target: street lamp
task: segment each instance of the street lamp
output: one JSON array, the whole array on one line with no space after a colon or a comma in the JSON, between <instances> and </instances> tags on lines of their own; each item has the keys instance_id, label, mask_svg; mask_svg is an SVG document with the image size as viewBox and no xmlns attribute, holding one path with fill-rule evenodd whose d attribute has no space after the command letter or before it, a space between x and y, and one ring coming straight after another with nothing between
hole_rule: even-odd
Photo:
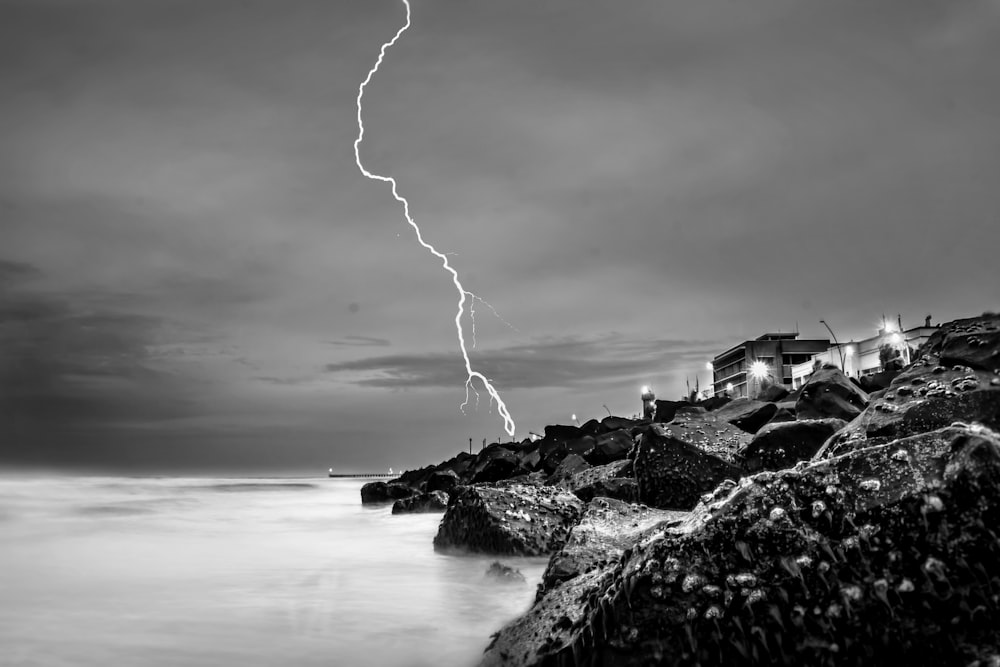
<instances>
[{"instance_id":1,"label":"street lamp","mask_svg":"<svg viewBox=\"0 0 1000 667\"><path fill-rule=\"evenodd\" d=\"M845 363L843 350L841 349L836 337L833 331L824 319L820 319L820 323L824 325L827 329L831 335L838 350L841 362L841 369L843 372Z\"/></svg>"}]
</instances>

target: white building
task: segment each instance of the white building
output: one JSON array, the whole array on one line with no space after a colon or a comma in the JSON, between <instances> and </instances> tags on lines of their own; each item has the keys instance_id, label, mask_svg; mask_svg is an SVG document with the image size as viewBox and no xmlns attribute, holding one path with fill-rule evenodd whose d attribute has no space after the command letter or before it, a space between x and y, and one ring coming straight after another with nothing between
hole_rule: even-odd
<instances>
[{"instance_id":1,"label":"white building","mask_svg":"<svg viewBox=\"0 0 1000 667\"><path fill-rule=\"evenodd\" d=\"M850 377L860 377L884 371L879 356L879 350L882 345L889 345L899 350L905 366L910 363L912 354L938 329L930 324L930 315L923 326L901 331L899 326L891 322L884 322L875 336L863 340L831 345L826 351L814 355L811 361L792 366L792 388L797 389L803 385L817 365L831 365L841 369Z\"/></svg>"}]
</instances>

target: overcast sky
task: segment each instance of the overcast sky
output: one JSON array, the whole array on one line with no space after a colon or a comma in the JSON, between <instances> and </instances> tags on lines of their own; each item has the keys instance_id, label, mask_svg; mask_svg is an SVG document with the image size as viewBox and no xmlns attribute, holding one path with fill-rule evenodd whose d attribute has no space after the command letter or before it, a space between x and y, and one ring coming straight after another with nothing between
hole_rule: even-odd
<instances>
[{"instance_id":1,"label":"overcast sky","mask_svg":"<svg viewBox=\"0 0 1000 667\"><path fill-rule=\"evenodd\" d=\"M741 340L779 329L825 338L824 317L842 340L872 335L883 312L913 327L931 313L935 322L1000 308L1000 84L1000 3L996 0L677 0L663 1L413 0L412 24L365 92L363 159L370 170L394 176L427 240L448 254L467 287L495 306L503 321L479 303L473 365L492 378L517 423L518 439L551 423L638 411L638 387L649 382L663 399L680 397L687 378L707 383L706 360ZM438 260L419 247L387 185L364 179L353 162L357 86L406 15L399 0L0 0L0 462L117 471L315 472L413 467L441 460L474 442L500 437L504 423L484 400L463 414L464 372L454 328L457 292Z\"/></svg>"}]
</instances>

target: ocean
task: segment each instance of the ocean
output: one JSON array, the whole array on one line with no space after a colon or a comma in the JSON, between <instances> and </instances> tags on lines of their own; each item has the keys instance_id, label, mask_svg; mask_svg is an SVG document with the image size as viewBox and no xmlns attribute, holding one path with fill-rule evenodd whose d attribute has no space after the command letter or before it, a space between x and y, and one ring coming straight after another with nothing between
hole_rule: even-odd
<instances>
[{"instance_id":1,"label":"ocean","mask_svg":"<svg viewBox=\"0 0 1000 667\"><path fill-rule=\"evenodd\" d=\"M277 479L74 477L0 477L0 664L52 666L148 665L152 666L295 665L407 667L475 665L494 631L529 607L547 558L500 558L525 574L527 584L498 583L484 576L494 557L434 553L432 542L441 514L391 516L390 506L366 507L360 504L361 479Z\"/></svg>"}]
</instances>

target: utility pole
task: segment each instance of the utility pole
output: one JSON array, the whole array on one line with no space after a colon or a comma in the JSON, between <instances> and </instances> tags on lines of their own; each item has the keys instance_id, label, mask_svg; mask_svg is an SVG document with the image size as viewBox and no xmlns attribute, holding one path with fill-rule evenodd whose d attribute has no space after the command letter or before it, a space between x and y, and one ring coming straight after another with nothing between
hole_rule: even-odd
<instances>
[{"instance_id":1,"label":"utility pole","mask_svg":"<svg viewBox=\"0 0 1000 667\"><path fill-rule=\"evenodd\" d=\"M470 436L469 441L469 453L472 454L472 439Z\"/></svg>"}]
</instances>

